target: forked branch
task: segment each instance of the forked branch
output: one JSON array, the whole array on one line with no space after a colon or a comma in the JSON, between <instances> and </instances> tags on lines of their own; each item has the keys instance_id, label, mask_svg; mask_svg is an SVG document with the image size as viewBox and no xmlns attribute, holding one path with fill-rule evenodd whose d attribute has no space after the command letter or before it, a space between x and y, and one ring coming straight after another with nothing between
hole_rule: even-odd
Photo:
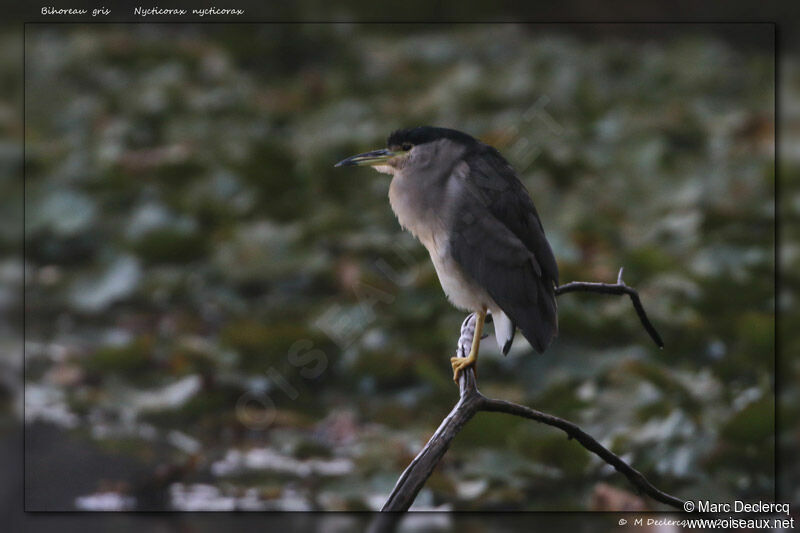
<instances>
[{"instance_id":1,"label":"forked branch","mask_svg":"<svg viewBox=\"0 0 800 533\"><path fill-rule=\"evenodd\" d=\"M619 295L627 294L630 298L634 308L643 326L653 340L659 348L663 349L664 344L659 334L648 318L640 299L637 291L623 282L622 278L623 268L620 268L616 284L612 284L593 282L571 282L560 286L555 289L556 296L571 292L591 292L604 294Z\"/></svg>"},{"instance_id":2,"label":"forked branch","mask_svg":"<svg viewBox=\"0 0 800 533\"><path fill-rule=\"evenodd\" d=\"M428 442L401 475L381 511L403 512L408 509L462 427L479 411L498 412L529 419L558 428L625 476L641 492L662 503L679 509L683 508L683 501L656 488L644 476L573 423L552 415L506 401L486 398L477 390L474 373L471 368L463 372L459 380L460 399L443 421ZM578 291L608 294L628 294L644 327L659 347L663 347L663 342L647 316L635 290L623 283L621 269L616 284L584 282L574 282L559 286L556 290L557 295ZM475 327L475 315L470 315L463 322L457 350L457 357L466 357L469 352ZM390 527L399 517L395 516L383 516L374 523L372 530L381 531Z\"/></svg>"}]
</instances>

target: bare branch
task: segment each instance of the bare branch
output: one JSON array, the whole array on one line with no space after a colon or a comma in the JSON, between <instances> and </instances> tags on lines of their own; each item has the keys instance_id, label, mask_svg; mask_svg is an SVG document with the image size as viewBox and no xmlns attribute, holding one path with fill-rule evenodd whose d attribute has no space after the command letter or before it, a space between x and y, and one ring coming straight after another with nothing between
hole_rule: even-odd
<instances>
[{"instance_id":1,"label":"bare branch","mask_svg":"<svg viewBox=\"0 0 800 533\"><path fill-rule=\"evenodd\" d=\"M406 511L410 506L457 434L479 409L481 401L484 397L477 391L473 369L469 368L459 377L460 397L458 402L446 417L423 448L400 476L391 494L383 506L382 511ZM475 328L475 315L471 314L463 321L456 356L466 358L470 349Z\"/></svg>"},{"instance_id":2,"label":"bare branch","mask_svg":"<svg viewBox=\"0 0 800 533\"><path fill-rule=\"evenodd\" d=\"M520 405L500 400L485 398L478 410L504 413L534 420L563 430L570 439L575 439L588 450L594 453L625 476L641 492L646 494L656 500L679 509L683 509L683 501L656 488L638 471L625 462L576 425L563 419Z\"/></svg>"},{"instance_id":3,"label":"bare branch","mask_svg":"<svg viewBox=\"0 0 800 533\"><path fill-rule=\"evenodd\" d=\"M572 292L589 292L605 294L620 295L627 294L630 298L637 314L643 326L653 340L659 348L663 349L664 345L663 340L649 319L640 300L638 293L635 289L626 285L622 279L623 268L619 272L616 284L610 284L594 282L571 282L557 287L555 291L557 296Z\"/></svg>"},{"instance_id":4,"label":"bare branch","mask_svg":"<svg viewBox=\"0 0 800 533\"><path fill-rule=\"evenodd\" d=\"M682 510L683 501L656 488L644 476L573 423L555 416L506 401L486 398L478 391L473 370L469 367L459 379L460 399L443 421L426 444L402 474L382 509L384 513L372 524L371 531L383 531L391 529L399 518L398 512L407 511L458 433L469 420L479 411L498 412L522 417L558 428L624 475L640 491L658 501ZM621 268L616 284L573 282L556 288L556 295L579 291L609 294L629 294L644 326L659 346L663 346L660 337L648 319L635 290L623 284ZM465 358L469 352L475 327L475 315L471 314L463 321L456 356Z\"/></svg>"}]
</instances>

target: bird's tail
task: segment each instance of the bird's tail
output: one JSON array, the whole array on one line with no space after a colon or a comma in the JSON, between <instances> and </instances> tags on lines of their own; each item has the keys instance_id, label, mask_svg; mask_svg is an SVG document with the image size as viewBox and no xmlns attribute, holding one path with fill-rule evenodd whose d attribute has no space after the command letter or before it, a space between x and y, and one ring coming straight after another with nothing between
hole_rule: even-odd
<instances>
[{"instance_id":1,"label":"bird's tail","mask_svg":"<svg viewBox=\"0 0 800 533\"><path fill-rule=\"evenodd\" d=\"M516 330L516 326L512 320L502 311L498 309L492 312L492 317L494 324L496 340L499 348L502 351L503 355L507 355L512 345Z\"/></svg>"}]
</instances>

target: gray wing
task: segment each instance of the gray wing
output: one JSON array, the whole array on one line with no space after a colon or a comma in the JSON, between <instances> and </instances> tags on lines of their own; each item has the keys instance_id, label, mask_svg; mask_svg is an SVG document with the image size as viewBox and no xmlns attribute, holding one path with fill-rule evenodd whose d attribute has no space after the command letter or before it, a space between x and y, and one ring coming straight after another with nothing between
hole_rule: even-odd
<instances>
[{"instance_id":1,"label":"gray wing","mask_svg":"<svg viewBox=\"0 0 800 533\"><path fill-rule=\"evenodd\" d=\"M543 352L558 332L555 287L558 282L557 265L531 198L511 167L494 148L484 146L482 151L468 155L464 164L450 177L466 188L466 194L459 194L456 209L451 213L449 249L455 260L465 272L481 285L521 331L538 352Z\"/></svg>"}]
</instances>

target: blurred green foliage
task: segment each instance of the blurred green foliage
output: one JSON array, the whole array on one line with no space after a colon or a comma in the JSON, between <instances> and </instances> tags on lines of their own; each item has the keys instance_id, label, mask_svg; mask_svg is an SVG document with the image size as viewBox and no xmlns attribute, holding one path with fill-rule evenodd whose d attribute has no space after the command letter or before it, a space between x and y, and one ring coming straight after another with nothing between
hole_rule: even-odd
<instances>
[{"instance_id":1,"label":"blurred green foliage","mask_svg":"<svg viewBox=\"0 0 800 533\"><path fill-rule=\"evenodd\" d=\"M393 128L431 123L466 130L506 153L533 196L559 263L562 280L613 281L621 265L666 341L664 351L653 347L626 299L572 293L559 299L561 335L547 353L537 357L520 336L507 359L486 341L480 368L482 390L572 419L667 490L686 498L773 498L774 251L774 66L771 54L697 34L641 41L580 38L573 33L514 25L407 26L295 25L39 25L28 28L26 46L26 219L28 420L62 424L71 437L107 447L125 441L147 470L175 472L163 480L168 508L373 509L457 398L448 363L463 317L446 302L424 250L399 228L386 200L387 180L366 170L342 171L331 166L345 156L379 147ZM481 414L466 427L418 500L419 506L464 509L584 509L600 481L628 488L619 476L558 432L506 416ZM54 480L70 498L78 498L67 476ZM108 475L96 471L97 492L109 483ZM265 396L269 402L242 404L242 398ZM266 428L253 422L266 413Z\"/></svg>"}]
</instances>

